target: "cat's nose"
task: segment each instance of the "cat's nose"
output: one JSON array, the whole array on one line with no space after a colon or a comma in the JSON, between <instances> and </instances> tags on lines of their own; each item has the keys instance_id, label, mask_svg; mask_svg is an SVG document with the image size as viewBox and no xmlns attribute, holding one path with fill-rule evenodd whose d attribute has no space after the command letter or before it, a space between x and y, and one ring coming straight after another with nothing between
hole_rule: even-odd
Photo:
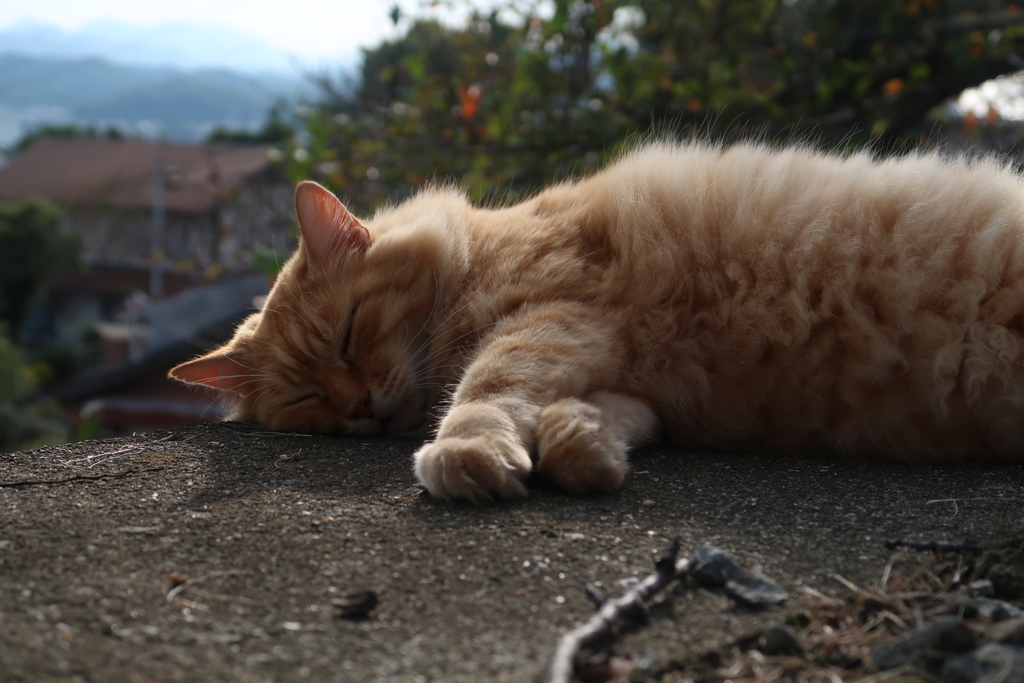
<instances>
[{"instance_id":1,"label":"cat's nose","mask_svg":"<svg viewBox=\"0 0 1024 683\"><path fill-rule=\"evenodd\" d=\"M368 390L361 401L357 401L350 412L349 418L372 418L373 416L371 392Z\"/></svg>"}]
</instances>

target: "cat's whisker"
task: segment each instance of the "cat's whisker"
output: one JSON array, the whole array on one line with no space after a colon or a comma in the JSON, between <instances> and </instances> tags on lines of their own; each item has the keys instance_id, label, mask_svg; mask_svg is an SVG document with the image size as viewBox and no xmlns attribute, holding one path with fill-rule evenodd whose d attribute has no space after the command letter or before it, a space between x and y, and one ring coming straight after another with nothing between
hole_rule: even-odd
<instances>
[{"instance_id":1,"label":"cat's whisker","mask_svg":"<svg viewBox=\"0 0 1024 683\"><path fill-rule=\"evenodd\" d=\"M264 382L269 382L271 378L267 377L262 377L238 384L234 388L236 391L246 386L247 385L263 381ZM264 385L259 385L255 388L258 389ZM249 391L248 387L246 390Z\"/></svg>"},{"instance_id":2,"label":"cat's whisker","mask_svg":"<svg viewBox=\"0 0 1024 683\"><path fill-rule=\"evenodd\" d=\"M439 368L460 368L462 364L450 364L442 366L436 365L435 361L453 348L460 348L458 346L464 337L472 334L490 325L485 325L449 341L448 343L436 349L432 349L429 353L422 353L426 343L420 346L414 354L410 354L415 358L419 354L421 354L417 361L410 366L409 371L415 376L419 374L422 369L426 367ZM403 357L399 357L395 362L396 364L403 362Z\"/></svg>"},{"instance_id":3,"label":"cat's whisker","mask_svg":"<svg viewBox=\"0 0 1024 683\"><path fill-rule=\"evenodd\" d=\"M414 382L424 382L429 381L433 382L442 381L458 381L450 374L437 371L449 368L461 369L462 365L447 365L434 367L433 369L437 374L429 374L415 375L413 381Z\"/></svg>"},{"instance_id":4,"label":"cat's whisker","mask_svg":"<svg viewBox=\"0 0 1024 683\"><path fill-rule=\"evenodd\" d=\"M432 273L434 281L434 289L435 295L430 311L421 324L419 330L414 334L409 336L397 354L398 358L405 358L407 350L415 340L423 336L424 340L410 356L414 356L420 352L431 340L431 336L427 331L428 327L431 323L439 307L443 303L442 289L439 276L435 269Z\"/></svg>"},{"instance_id":5,"label":"cat's whisker","mask_svg":"<svg viewBox=\"0 0 1024 683\"><path fill-rule=\"evenodd\" d=\"M220 405L222 409L217 412L219 413L223 413L225 408L231 403L225 400L222 395L215 400L206 404L199 416L198 420L200 423L210 419L210 415L216 410L215 406Z\"/></svg>"},{"instance_id":6,"label":"cat's whisker","mask_svg":"<svg viewBox=\"0 0 1024 683\"><path fill-rule=\"evenodd\" d=\"M280 303L271 308L266 306L261 310L265 313L273 313L288 317L288 314L297 319L298 316L292 307L288 304ZM283 309L289 309L287 314Z\"/></svg>"},{"instance_id":7,"label":"cat's whisker","mask_svg":"<svg viewBox=\"0 0 1024 683\"><path fill-rule=\"evenodd\" d=\"M426 355L413 367L417 370L426 364L431 364L436 359L450 351L462 348L464 340L473 336L480 332L496 325L498 323L491 322L477 327L462 334L446 343L442 346L432 350ZM449 365L448 367L460 367L457 365ZM470 347L469 343L464 346Z\"/></svg>"},{"instance_id":8,"label":"cat's whisker","mask_svg":"<svg viewBox=\"0 0 1024 683\"><path fill-rule=\"evenodd\" d=\"M219 381L228 379L251 378L257 378L265 376L265 373L259 373L257 374L246 374L224 375L217 375L211 378Z\"/></svg>"},{"instance_id":9,"label":"cat's whisker","mask_svg":"<svg viewBox=\"0 0 1024 683\"><path fill-rule=\"evenodd\" d=\"M435 327L432 333L427 335L424 340L416 350L408 356L415 357L422 353L427 348L439 337L443 334L442 329L443 325L450 321L456 314L475 302L469 302L447 316L445 320ZM461 334L459 338L461 339Z\"/></svg>"},{"instance_id":10,"label":"cat's whisker","mask_svg":"<svg viewBox=\"0 0 1024 683\"><path fill-rule=\"evenodd\" d=\"M272 384L268 383L265 387L259 388L254 392L255 396L252 402L252 406L254 413L257 409L260 403L267 395L273 396L275 392L279 392L279 388Z\"/></svg>"}]
</instances>

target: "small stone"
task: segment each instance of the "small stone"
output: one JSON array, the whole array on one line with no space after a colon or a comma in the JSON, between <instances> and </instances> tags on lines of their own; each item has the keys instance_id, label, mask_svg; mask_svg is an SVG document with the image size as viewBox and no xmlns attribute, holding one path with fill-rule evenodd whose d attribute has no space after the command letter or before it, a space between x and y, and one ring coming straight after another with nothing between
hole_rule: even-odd
<instances>
[{"instance_id":1,"label":"small stone","mask_svg":"<svg viewBox=\"0 0 1024 683\"><path fill-rule=\"evenodd\" d=\"M994 586L990 580L984 579L980 579L972 582L968 587L972 595L990 598L994 597L995 593Z\"/></svg>"},{"instance_id":2,"label":"small stone","mask_svg":"<svg viewBox=\"0 0 1024 683\"><path fill-rule=\"evenodd\" d=\"M962 618L972 619L978 615L979 611L977 602L969 596L961 595L957 595L945 602L945 611L950 614Z\"/></svg>"},{"instance_id":3,"label":"small stone","mask_svg":"<svg viewBox=\"0 0 1024 683\"><path fill-rule=\"evenodd\" d=\"M993 641L1008 645L1020 646L1024 646L1024 616L1006 620L994 624L987 630L987 637Z\"/></svg>"},{"instance_id":4,"label":"small stone","mask_svg":"<svg viewBox=\"0 0 1024 683\"><path fill-rule=\"evenodd\" d=\"M740 568L725 552L710 546L704 546L692 557L692 566L690 574L699 585L707 587L722 587L730 580L738 580L747 576L747 572Z\"/></svg>"},{"instance_id":5,"label":"small stone","mask_svg":"<svg viewBox=\"0 0 1024 683\"><path fill-rule=\"evenodd\" d=\"M805 653L805 647L798 635L793 629L787 626L774 626L767 629L759 635L757 649L766 656L774 656L778 655L803 657Z\"/></svg>"},{"instance_id":6,"label":"small stone","mask_svg":"<svg viewBox=\"0 0 1024 683\"><path fill-rule=\"evenodd\" d=\"M627 680L635 680L640 676L644 677L651 680L656 680L661 677L660 657L656 651L648 649L641 653L636 653L631 656L631 660L637 674Z\"/></svg>"},{"instance_id":7,"label":"small stone","mask_svg":"<svg viewBox=\"0 0 1024 683\"><path fill-rule=\"evenodd\" d=\"M728 596L747 607L764 607L781 604L788 598L788 593L773 581L764 577L753 575L746 575L738 579L730 579L725 586L725 591Z\"/></svg>"},{"instance_id":8,"label":"small stone","mask_svg":"<svg viewBox=\"0 0 1024 683\"><path fill-rule=\"evenodd\" d=\"M582 680L617 682L623 682L632 680L634 669L634 663L629 659L620 656L607 653L598 653L587 656L581 656L576 663L577 673Z\"/></svg>"},{"instance_id":9,"label":"small stone","mask_svg":"<svg viewBox=\"0 0 1024 683\"><path fill-rule=\"evenodd\" d=\"M1011 604L1001 600L983 598L979 597L976 601L978 605L979 613L983 616L997 622L1024 616L1024 611Z\"/></svg>"},{"instance_id":10,"label":"small stone","mask_svg":"<svg viewBox=\"0 0 1024 683\"><path fill-rule=\"evenodd\" d=\"M366 590L349 594L345 597L332 600L331 604L338 609L339 616L346 618L365 618L378 605L378 597L375 591L370 590Z\"/></svg>"},{"instance_id":11,"label":"small stone","mask_svg":"<svg viewBox=\"0 0 1024 683\"><path fill-rule=\"evenodd\" d=\"M941 669L942 680L971 683L981 681L1024 681L1024 648L994 643L990 643L965 655L948 660Z\"/></svg>"},{"instance_id":12,"label":"small stone","mask_svg":"<svg viewBox=\"0 0 1024 683\"><path fill-rule=\"evenodd\" d=\"M966 652L976 647L978 643L978 638L976 634L966 623L959 621L936 629L925 629L932 631L932 638L929 644L934 649L943 654Z\"/></svg>"},{"instance_id":13,"label":"small stone","mask_svg":"<svg viewBox=\"0 0 1024 683\"><path fill-rule=\"evenodd\" d=\"M984 574L993 584L996 596L1004 600L1013 600L1024 599L1024 550L1003 550L992 553L991 563Z\"/></svg>"},{"instance_id":14,"label":"small stone","mask_svg":"<svg viewBox=\"0 0 1024 683\"><path fill-rule=\"evenodd\" d=\"M644 507L648 508L652 508L656 505L655 501L648 499L646 499L642 501L641 505Z\"/></svg>"},{"instance_id":15,"label":"small stone","mask_svg":"<svg viewBox=\"0 0 1024 683\"><path fill-rule=\"evenodd\" d=\"M906 665L922 663L931 657L964 653L974 648L977 642L977 638L972 630L959 619L952 617L941 617L927 626L904 637L895 642L882 645L874 649L870 655L879 669L887 670Z\"/></svg>"}]
</instances>

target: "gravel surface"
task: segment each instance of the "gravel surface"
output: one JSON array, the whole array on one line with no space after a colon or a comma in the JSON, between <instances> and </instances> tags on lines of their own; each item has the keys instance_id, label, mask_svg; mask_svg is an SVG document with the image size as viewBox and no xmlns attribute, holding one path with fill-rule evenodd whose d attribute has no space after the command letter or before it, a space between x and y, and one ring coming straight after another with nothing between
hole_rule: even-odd
<instances>
[{"instance_id":1,"label":"gravel surface","mask_svg":"<svg viewBox=\"0 0 1024 683\"><path fill-rule=\"evenodd\" d=\"M531 481L528 500L485 507L440 502L424 495L411 474L411 457L419 443L400 439L272 435L247 425L227 423L0 455L0 681L539 681L561 634L585 621L595 609L582 590L587 581L610 597L650 571L676 537L685 556L708 544L723 549L737 562L797 594L806 586L833 595L844 589L832 573L858 584L874 582L891 554L886 540L997 543L1024 537L1024 465L1001 467L941 466L693 452L658 446L639 452L623 490L607 496L572 497ZM722 647L779 620L782 607L752 612L736 607L724 595L693 590L671 592L652 609L650 622L627 633L614 646L651 669ZM367 590L378 598L365 612Z\"/></svg>"}]
</instances>

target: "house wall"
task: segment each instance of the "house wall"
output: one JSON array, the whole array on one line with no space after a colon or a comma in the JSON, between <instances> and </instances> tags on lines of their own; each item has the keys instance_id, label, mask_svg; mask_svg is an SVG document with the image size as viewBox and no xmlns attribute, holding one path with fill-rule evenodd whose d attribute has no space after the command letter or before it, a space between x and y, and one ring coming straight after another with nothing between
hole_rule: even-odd
<instances>
[{"instance_id":1,"label":"house wall","mask_svg":"<svg viewBox=\"0 0 1024 683\"><path fill-rule=\"evenodd\" d=\"M188 288L217 282L223 275L236 276L253 272L253 250L261 249L278 254L283 263L294 247L292 189L280 182L255 180L246 187L232 192L223 204L201 213L167 212L164 222L162 272L156 284L152 278L153 222L149 211L117 209L108 206L67 208L69 227L79 237L84 268L53 282L32 312L20 336L24 344L34 347L55 343L77 348L83 367L103 362L104 352L93 330L96 321L113 319L114 312L124 312L123 302L135 291L152 295L155 283L162 298L173 296Z\"/></svg>"},{"instance_id":2,"label":"house wall","mask_svg":"<svg viewBox=\"0 0 1024 683\"><path fill-rule=\"evenodd\" d=\"M219 209L219 221L218 260L227 270L245 270L251 267L253 250L258 248L279 254L282 263L296 246L296 233L294 229L294 189L289 185L278 182L254 182L239 190Z\"/></svg>"},{"instance_id":3,"label":"house wall","mask_svg":"<svg viewBox=\"0 0 1024 683\"><path fill-rule=\"evenodd\" d=\"M73 207L68 210L69 227L81 240L81 255L85 263L125 266L148 267L153 261L154 252L166 271L181 273L212 268L229 271L246 271L252 267L252 251L259 248L280 252L284 259L294 247L292 191L290 187L277 183L259 183L236 191L223 203L200 213L165 212L161 234L154 239L154 222L152 212L100 206L92 207Z\"/></svg>"},{"instance_id":4,"label":"house wall","mask_svg":"<svg viewBox=\"0 0 1024 683\"><path fill-rule=\"evenodd\" d=\"M147 267L152 261L154 247L164 255L162 259L171 269L182 270L207 267L216 262L218 232L215 213L187 214L167 213L164 218L162 239L153 240L153 219L151 213L134 210L121 210L104 207L74 207L68 213L69 227L81 242L81 257L86 264L106 264L122 266Z\"/></svg>"}]
</instances>

